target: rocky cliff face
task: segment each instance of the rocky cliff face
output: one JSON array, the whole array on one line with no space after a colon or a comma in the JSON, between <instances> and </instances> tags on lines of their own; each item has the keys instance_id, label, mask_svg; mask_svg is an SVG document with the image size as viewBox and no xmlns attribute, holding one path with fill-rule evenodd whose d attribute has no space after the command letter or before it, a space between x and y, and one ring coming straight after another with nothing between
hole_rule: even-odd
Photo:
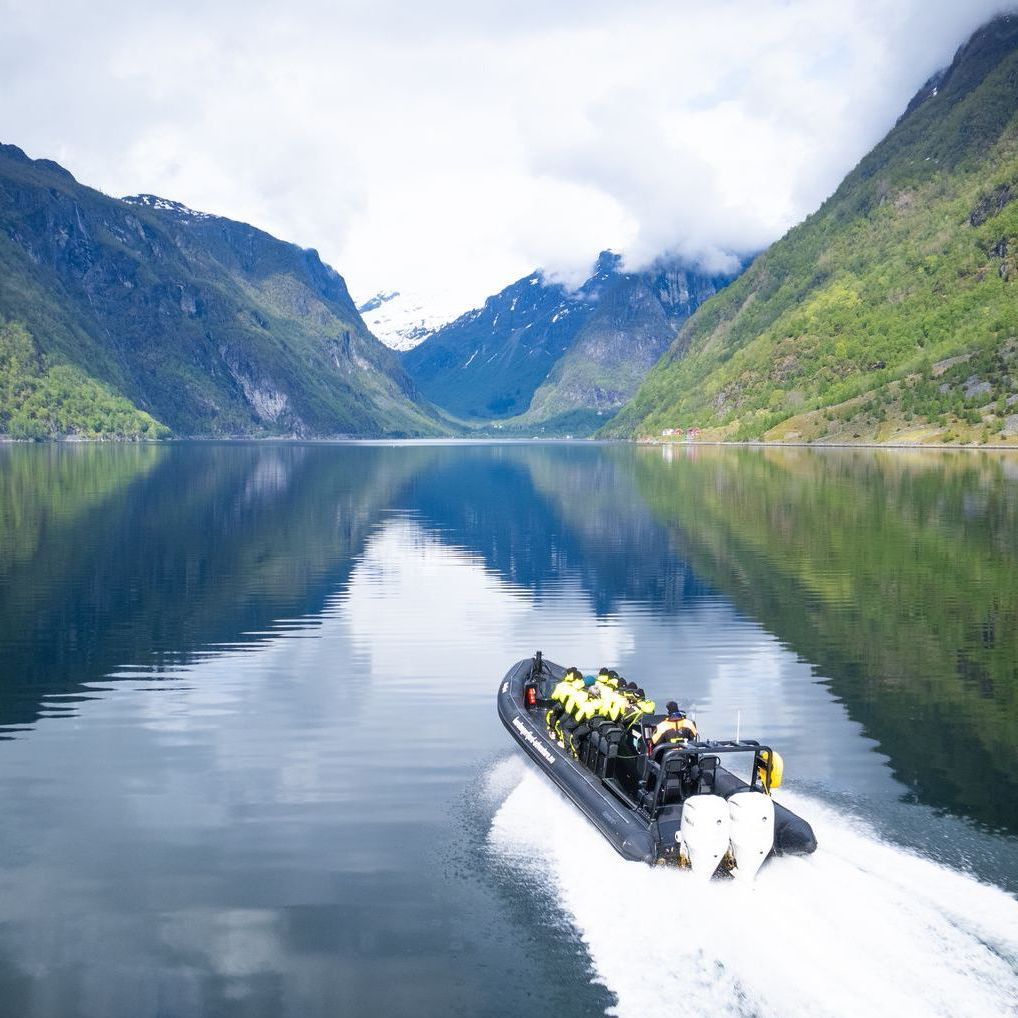
<instances>
[{"instance_id":1,"label":"rocky cliff face","mask_svg":"<svg viewBox=\"0 0 1018 1018\"><path fill-rule=\"evenodd\" d=\"M178 203L146 194L118 201L77 183L67 171L47 160L32 160L13 145L0 149L0 317L25 323L48 362L73 364L181 435L275 434L305 436L436 433L442 427L416 398L416 390L392 354L366 330L339 274L321 261L316 252L290 245L248 225L191 210Z\"/></svg>"},{"instance_id":2,"label":"rocky cliff face","mask_svg":"<svg viewBox=\"0 0 1018 1018\"><path fill-rule=\"evenodd\" d=\"M501 427L587 432L613 414L628 399L674 337L679 325L706 299L723 287L731 277L705 275L683 265L666 263L642 273L625 273L618 254L603 252L587 282L573 292L535 272L488 299L485 305L439 330L403 358L408 371L427 398L456 415L477 422L501 422Z\"/></svg>"}]
</instances>

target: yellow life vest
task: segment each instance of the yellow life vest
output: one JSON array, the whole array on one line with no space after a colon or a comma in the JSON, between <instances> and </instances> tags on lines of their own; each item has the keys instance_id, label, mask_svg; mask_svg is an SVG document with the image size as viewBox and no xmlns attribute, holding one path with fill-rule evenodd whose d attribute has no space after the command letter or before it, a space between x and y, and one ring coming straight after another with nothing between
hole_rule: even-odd
<instances>
[{"instance_id":1,"label":"yellow life vest","mask_svg":"<svg viewBox=\"0 0 1018 1018\"><path fill-rule=\"evenodd\" d=\"M622 715L622 723L627 728L631 728L637 724L642 718L654 713L655 709L655 702L648 700L640 700L634 701L630 699Z\"/></svg>"},{"instance_id":2,"label":"yellow life vest","mask_svg":"<svg viewBox=\"0 0 1018 1018\"><path fill-rule=\"evenodd\" d=\"M609 689L603 696L605 701L605 708L606 716L617 722L629 705L629 701L623 696L613 689Z\"/></svg>"},{"instance_id":3,"label":"yellow life vest","mask_svg":"<svg viewBox=\"0 0 1018 1018\"><path fill-rule=\"evenodd\" d=\"M629 704L622 713L621 718L622 724L628 729L635 727L641 720L645 716L645 712L640 709L634 704Z\"/></svg>"},{"instance_id":4,"label":"yellow life vest","mask_svg":"<svg viewBox=\"0 0 1018 1018\"><path fill-rule=\"evenodd\" d=\"M589 698L586 687L581 685L580 687L574 687L569 694L564 702L566 712L575 717L581 705L585 703Z\"/></svg>"},{"instance_id":5,"label":"yellow life vest","mask_svg":"<svg viewBox=\"0 0 1018 1018\"><path fill-rule=\"evenodd\" d=\"M556 702L560 702L564 703L570 691L574 688L569 681L564 679L556 684L551 694L551 699Z\"/></svg>"},{"instance_id":6,"label":"yellow life vest","mask_svg":"<svg viewBox=\"0 0 1018 1018\"><path fill-rule=\"evenodd\" d=\"M614 704L614 691L609 687L605 686L600 688L600 708L599 713L603 716L614 720L613 716Z\"/></svg>"},{"instance_id":7,"label":"yellow life vest","mask_svg":"<svg viewBox=\"0 0 1018 1018\"><path fill-rule=\"evenodd\" d=\"M567 672L565 677L555 686L551 696L552 699L558 702L565 703L571 692L575 691L578 687L582 686L582 676L577 672Z\"/></svg>"},{"instance_id":8,"label":"yellow life vest","mask_svg":"<svg viewBox=\"0 0 1018 1018\"><path fill-rule=\"evenodd\" d=\"M599 714L601 706L600 698L588 695L579 705L574 716L578 721L583 722L591 719Z\"/></svg>"},{"instance_id":9,"label":"yellow life vest","mask_svg":"<svg viewBox=\"0 0 1018 1018\"><path fill-rule=\"evenodd\" d=\"M698 736L695 724L687 718L679 719L668 718L662 721L655 727L651 741L655 746L663 739L668 737L671 732L684 739L694 739Z\"/></svg>"}]
</instances>

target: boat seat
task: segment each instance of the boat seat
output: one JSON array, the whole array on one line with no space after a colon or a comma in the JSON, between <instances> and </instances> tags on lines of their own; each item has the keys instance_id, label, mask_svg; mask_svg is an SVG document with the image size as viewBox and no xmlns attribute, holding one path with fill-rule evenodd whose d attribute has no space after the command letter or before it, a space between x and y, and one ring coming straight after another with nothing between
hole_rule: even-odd
<instances>
[{"instance_id":1,"label":"boat seat","mask_svg":"<svg viewBox=\"0 0 1018 1018\"><path fill-rule=\"evenodd\" d=\"M589 722L590 734L586 742L585 751L583 761L591 770L597 771L598 762L603 740L602 732L612 723L605 717L595 717Z\"/></svg>"},{"instance_id":2,"label":"boat seat","mask_svg":"<svg viewBox=\"0 0 1018 1018\"><path fill-rule=\"evenodd\" d=\"M699 759L698 766L700 771L697 791L702 793L713 794L715 791L717 772L717 768L720 762L718 756L704 756Z\"/></svg>"},{"instance_id":3,"label":"boat seat","mask_svg":"<svg viewBox=\"0 0 1018 1018\"><path fill-rule=\"evenodd\" d=\"M591 736L592 750L591 768L601 777L610 777L613 770L613 764L618 752L618 748L624 733L621 727L608 719L602 719L602 723Z\"/></svg>"},{"instance_id":4,"label":"boat seat","mask_svg":"<svg viewBox=\"0 0 1018 1018\"><path fill-rule=\"evenodd\" d=\"M656 760L651 765L640 801L641 805L650 810L657 801L658 806L679 804L698 790L701 772L698 764L693 763L691 772L689 757L675 756L660 763ZM660 783L661 789L660 800L656 794Z\"/></svg>"},{"instance_id":5,"label":"boat seat","mask_svg":"<svg viewBox=\"0 0 1018 1018\"><path fill-rule=\"evenodd\" d=\"M615 762L619 752L619 748L625 734L624 730L617 724L602 733L602 777L613 777L615 772Z\"/></svg>"},{"instance_id":6,"label":"boat seat","mask_svg":"<svg viewBox=\"0 0 1018 1018\"><path fill-rule=\"evenodd\" d=\"M670 805L682 802L685 797L683 793L683 780L681 776L677 774L671 774L666 776L664 783L661 801L661 805Z\"/></svg>"},{"instance_id":7,"label":"boat seat","mask_svg":"<svg viewBox=\"0 0 1018 1018\"><path fill-rule=\"evenodd\" d=\"M653 753L653 759L660 764L665 753L669 750L677 748L681 748L681 741L672 740L659 742L654 748Z\"/></svg>"}]
</instances>

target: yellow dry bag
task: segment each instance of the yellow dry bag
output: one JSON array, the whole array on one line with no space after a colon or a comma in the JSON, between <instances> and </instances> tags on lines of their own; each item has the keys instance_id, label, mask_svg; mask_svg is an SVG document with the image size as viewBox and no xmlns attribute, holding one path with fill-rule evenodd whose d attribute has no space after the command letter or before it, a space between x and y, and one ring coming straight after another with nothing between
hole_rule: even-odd
<instances>
[{"instance_id":1,"label":"yellow dry bag","mask_svg":"<svg viewBox=\"0 0 1018 1018\"><path fill-rule=\"evenodd\" d=\"M775 750L762 750L758 755L758 776L765 789L769 792L774 789L781 787L783 778L783 760L780 754ZM770 782L767 781L767 765L770 761Z\"/></svg>"}]
</instances>

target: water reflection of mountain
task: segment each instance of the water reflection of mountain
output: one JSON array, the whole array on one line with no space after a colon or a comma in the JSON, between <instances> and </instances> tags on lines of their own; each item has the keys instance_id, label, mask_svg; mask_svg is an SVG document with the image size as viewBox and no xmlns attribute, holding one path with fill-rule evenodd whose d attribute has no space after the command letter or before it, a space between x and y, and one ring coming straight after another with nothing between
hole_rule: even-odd
<instances>
[{"instance_id":1,"label":"water reflection of mountain","mask_svg":"<svg viewBox=\"0 0 1018 1018\"><path fill-rule=\"evenodd\" d=\"M191 445L164 447L19 447L0 450L0 627L0 724L16 725L34 722L44 697L68 693L129 663L145 668L185 664L202 650L239 641L251 642L278 621L319 612L329 595L343 587L370 532L430 451L422 448L387 457L365 447L336 447Z\"/></svg>"},{"instance_id":2,"label":"water reflection of mountain","mask_svg":"<svg viewBox=\"0 0 1018 1018\"><path fill-rule=\"evenodd\" d=\"M445 543L462 547L482 557L486 567L508 582L525 587L540 598L568 579L576 579L598 615L611 614L624 602L651 603L658 612L672 612L710 592L682 559L669 554L670 534L633 490L630 450L576 445L508 445L448 449L415 478L412 504L423 526L435 531Z\"/></svg>"},{"instance_id":3,"label":"water reflection of mountain","mask_svg":"<svg viewBox=\"0 0 1018 1018\"><path fill-rule=\"evenodd\" d=\"M895 773L923 802L964 812L989 825L1018 831L1018 552L1018 469L1006 457L972 454L782 450L702 450L666 463L656 451L640 456L636 468L638 491L675 535L677 549L708 580L830 679L831 688L891 759Z\"/></svg>"},{"instance_id":4,"label":"water reflection of mountain","mask_svg":"<svg viewBox=\"0 0 1018 1018\"><path fill-rule=\"evenodd\" d=\"M1018 832L1018 509L1018 472L1007 458L976 454L697 449L666 462L657 450L583 446L398 447L260 445L0 448L0 725L28 724L66 695L127 665L172 668L220 646L255 642L281 620L314 615L344 587L369 537L390 511L407 511L444 542L475 553L490 571L543 599L574 583L603 617L627 603L666 616L719 591L814 666L892 760L895 773L924 801Z\"/></svg>"}]
</instances>

